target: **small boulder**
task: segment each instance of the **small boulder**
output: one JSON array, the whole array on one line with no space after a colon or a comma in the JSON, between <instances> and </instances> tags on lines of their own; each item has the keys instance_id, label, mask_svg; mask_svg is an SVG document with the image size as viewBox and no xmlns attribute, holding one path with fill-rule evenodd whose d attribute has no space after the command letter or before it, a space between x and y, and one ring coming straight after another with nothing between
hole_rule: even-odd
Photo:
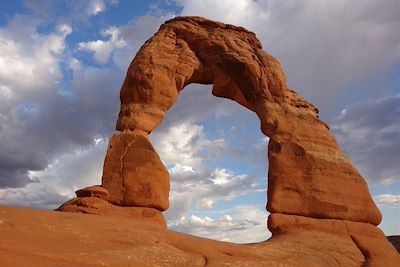
<instances>
[{"instance_id":1,"label":"small boulder","mask_svg":"<svg viewBox=\"0 0 400 267\"><path fill-rule=\"evenodd\" d=\"M126 207L116 206L102 199L97 197L92 196L90 197L81 197L75 198L61 205L61 206L55 210L57 211L89 214L107 216L118 218L124 218L143 221L146 224L150 224L158 227L167 228L166 222L161 211L153 208L139 207Z\"/></svg>"},{"instance_id":2,"label":"small boulder","mask_svg":"<svg viewBox=\"0 0 400 267\"><path fill-rule=\"evenodd\" d=\"M75 192L78 198L79 197L96 197L106 201L109 201L110 197L108 190L98 185L94 185L96 186L92 186L88 187L78 190Z\"/></svg>"}]
</instances>

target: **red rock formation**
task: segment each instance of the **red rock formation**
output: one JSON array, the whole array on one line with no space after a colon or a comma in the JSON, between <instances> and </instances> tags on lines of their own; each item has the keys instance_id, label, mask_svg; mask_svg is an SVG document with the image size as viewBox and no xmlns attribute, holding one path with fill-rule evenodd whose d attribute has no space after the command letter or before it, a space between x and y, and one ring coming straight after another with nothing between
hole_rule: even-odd
<instances>
[{"instance_id":1,"label":"red rock formation","mask_svg":"<svg viewBox=\"0 0 400 267\"><path fill-rule=\"evenodd\" d=\"M331 254L327 253L322 257L328 262L326 266L359 266L356 261L361 260L364 266L397 266L400 262L400 256L390 242L389 243L381 230L371 224L344 220L326 219L317 219L301 216L272 213L268 219L268 228L273 234L272 240L276 239L283 243L292 243L303 242L308 243L303 239L312 239L314 238L318 240L315 245L315 249L321 249L321 245L327 241L335 243L335 248L331 248L333 253ZM349 264L345 258L350 255L355 262ZM340 256L334 255L337 253L342 255ZM313 261L309 260L312 266Z\"/></svg>"},{"instance_id":2,"label":"red rock formation","mask_svg":"<svg viewBox=\"0 0 400 267\"><path fill-rule=\"evenodd\" d=\"M132 61L121 89L121 107L116 130L123 131L111 138L104 165L102 187L110 192L110 202L118 206L152 208L165 211L168 207L169 175L147 137L162 121L167 110L176 102L181 90L190 83L213 84L213 95L231 99L256 113L260 119L261 131L270 138L268 149L269 168L268 173L268 195L269 227L274 237L266 243L257 245L257 253L268 260L260 264L256 263L250 266L267 266L280 264L287 266L375 266L396 266L399 260L395 250L376 226L381 222L381 215L371 197L366 183L360 174L343 154L326 124L320 120L316 108L287 87L285 77L278 61L263 51L260 43L254 34L242 28L197 17L178 17L164 23L157 33L145 43ZM102 214L101 210L116 210L117 207L95 197L82 197L65 204L59 210ZM175 242L174 247L183 247L190 251L199 249ZM202 266L203 262L200 258L198 266Z\"/></svg>"},{"instance_id":3,"label":"red rock formation","mask_svg":"<svg viewBox=\"0 0 400 267\"><path fill-rule=\"evenodd\" d=\"M261 44L254 34L242 28L216 22L197 17L179 17L165 23L154 36L145 43L131 63L121 90L121 109L117 124L117 131L137 130L150 132L161 123L165 113L177 100L180 91L189 83L213 84L213 95L231 99L257 113L260 119L262 132L270 137L269 161L268 211L273 212L321 218L343 219L371 223L375 225L379 224L381 216L369 193L367 184L350 162L340 151L337 143L325 124L318 117L318 110L287 87L285 77L278 61L263 51ZM128 175L140 177L141 170ZM105 173L111 168L106 158ZM154 188L154 194L166 194ZM154 176L159 177L158 171L154 169ZM122 180L116 176L115 181Z\"/></svg>"}]
</instances>

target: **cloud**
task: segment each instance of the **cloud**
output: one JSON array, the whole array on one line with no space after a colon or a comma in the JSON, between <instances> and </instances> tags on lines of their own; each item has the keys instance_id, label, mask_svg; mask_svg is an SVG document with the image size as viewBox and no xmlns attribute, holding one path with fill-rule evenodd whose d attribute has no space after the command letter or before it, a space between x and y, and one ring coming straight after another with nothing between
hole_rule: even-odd
<instances>
[{"instance_id":1,"label":"cloud","mask_svg":"<svg viewBox=\"0 0 400 267\"><path fill-rule=\"evenodd\" d=\"M198 206L200 209L207 210L211 209L215 207L215 203L213 199L208 198L204 198L202 199L198 202Z\"/></svg>"},{"instance_id":2,"label":"cloud","mask_svg":"<svg viewBox=\"0 0 400 267\"><path fill-rule=\"evenodd\" d=\"M12 107L16 104L16 101L33 97L39 93L49 91L59 82L62 77L62 71L58 65L66 48L65 41L65 37L73 31L70 26L66 24L59 24L57 30L46 35L38 33L37 29L41 22L41 20L26 16L16 15L6 26L0 28L0 92L5 97L0 99L1 106L0 110L3 111Z\"/></svg>"},{"instance_id":3,"label":"cloud","mask_svg":"<svg viewBox=\"0 0 400 267\"><path fill-rule=\"evenodd\" d=\"M36 170L45 167L49 155L43 151L49 151L42 136L34 136L43 129L36 128L41 125L34 123L40 121L47 123L40 116L45 111L40 108L43 102L51 100L54 88L59 87L63 76L60 64L63 59L63 53L66 48L65 39L72 31L71 27L66 24L60 24L55 31L48 34L41 34L36 31L41 21L27 16L16 15L5 27L0 27L0 96L0 120L1 124L0 129L0 168L2 172L0 179L0 187L9 186L22 186L32 180L25 174L29 170ZM42 148L35 152L34 146Z\"/></svg>"},{"instance_id":4,"label":"cloud","mask_svg":"<svg viewBox=\"0 0 400 267\"><path fill-rule=\"evenodd\" d=\"M29 171L40 171L45 169L62 155L71 153L77 149L84 149L93 145L94 139L100 137L109 137L114 131L119 105L119 89L129 62L119 63L123 71L117 67L94 67L86 65L74 56L74 50L67 45L65 38L74 31L69 24L61 23L47 33L40 33L39 28L46 22L37 17L16 15L9 23L0 28L0 154L0 188L22 187L35 181L28 175ZM110 27L103 31L116 50L125 50L119 28ZM122 32L132 31L150 33L141 26L146 24L148 17L141 19L138 25L133 22L123 28ZM127 37L127 44L131 49L130 53L134 53L136 48ZM139 38L134 42L145 42Z\"/></svg>"},{"instance_id":5,"label":"cloud","mask_svg":"<svg viewBox=\"0 0 400 267\"><path fill-rule=\"evenodd\" d=\"M104 40L99 40L86 42L82 42L78 43L78 49L88 51L94 54L94 59L96 63L102 64L106 64L109 60L115 50L126 46L125 40L121 39L120 34L120 30L116 27L111 27L101 32L104 37L109 36L109 40L103 41Z\"/></svg>"},{"instance_id":6,"label":"cloud","mask_svg":"<svg viewBox=\"0 0 400 267\"><path fill-rule=\"evenodd\" d=\"M212 208L220 201L229 201L246 195L264 191L266 188L258 183L258 176L245 174L237 174L230 170L225 168L212 167L207 164L207 159L214 153L218 154L220 149L224 149L224 141L220 139L210 140L204 134L203 127L193 123L183 123L178 125L170 125L168 129L163 131L155 131L151 136L154 146L159 154L164 163L169 169L171 177L170 208L166 213L166 216L170 221L175 222L183 216L185 216L194 206L203 210Z\"/></svg>"},{"instance_id":7,"label":"cloud","mask_svg":"<svg viewBox=\"0 0 400 267\"><path fill-rule=\"evenodd\" d=\"M101 31L101 35L104 37L108 37L108 40L100 40L100 39L83 42L78 42L78 50L86 51L92 53L94 61L99 64L106 64L111 60L121 71L125 72L134 57L136 53L146 40L150 38L165 21L175 16L171 13L165 13L157 16L150 14L143 15L136 18L123 25L117 27L113 26L107 28Z\"/></svg>"},{"instance_id":8,"label":"cloud","mask_svg":"<svg viewBox=\"0 0 400 267\"><path fill-rule=\"evenodd\" d=\"M88 7L87 11L89 15L96 15L102 12L104 12L106 7L104 1L100 0L91 0L88 6Z\"/></svg>"},{"instance_id":9,"label":"cloud","mask_svg":"<svg viewBox=\"0 0 400 267\"><path fill-rule=\"evenodd\" d=\"M40 209L45 209L49 210L54 209L62 203L68 200L70 198L60 195L57 191L57 189L50 185L44 186L41 183L40 187L37 183L32 183L23 188L15 188L7 190L3 189L0 189L0 203L3 205L7 205L21 207L26 207Z\"/></svg>"},{"instance_id":10,"label":"cloud","mask_svg":"<svg viewBox=\"0 0 400 267\"><path fill-rule=\"evenodd\" d=\"M182 8L182 15L198 15L232 24L243 26L255 32L262 42L265 50L280 60L287 75L289 85L317 105L320 109L323 117L330 117L337 109L341 100L350 96L360 102L371 97L381 97L393 89L393 85L385 84L386 89L381 89L390 70L399 59L399 50L397 28L400 22L397 12L398 4L396 0L381 1L377 0L353 1L332 1L328 3L317 0L295 1L265 0L258 1L248 0L206 1L186 0L180 0L176 1Z\"/></svg>"},{"instance_id":11,"label":"cloud","mask_svg":"<svg viewBox=\"0 0 400 267\"><path fill-rule=\"evenodd\" d=\"M40 0L25 0L24 3L24 5L35 13L41 16L49 16L54 9L54 1Z\"/></svg>"},{"instance_id":12,"label":"cloud","mask_svg":"<svg viewBox=\"0 0 400 267\"><path fill-rule=\"evenodd\" d=\"M30 170L38 171L44 169L59 156L89 145L93 144L95 137L110 136L114 128L114 123L118 110L118 90L113 90L118 86L114 79L117 75L106 70L101 71L97 69L87 68L83 69L75 66L73 83L74 89L65 91L55 88L51 91L41 94L41 98L23 100L28 102L19 102L7 112L2 113L0 117L1 124L0 131L1 140L0 145L0 169L9 171L10 176L0 176L0 187L19 186L24 186L24 183L11 185L9 181L13 179L12 172L19 174L26 173ZM31 181L26 175L26 183ZM100 79L98 74L102 74Z\"/></svg>"},{"instance_id":13,"label":"cloud","mask_svg":"<svg viewBox=\"0 0 400 267\"><path fill-rule=\"evenodd\" d=\"M68 154L64 154L43 170L37 171L29 171L28 174L34 182L28 184L22 188L16 188L0 189L0 204L43 209L55 209L61 204L75 196L74 192L79 189L96 184L100 184L103 160L107 146L108 140L99 138L90 146L83 149L74 151Z\"/></svg>"},{"instance_id":14,"label":"cloud","mask_svg":"<svg viewBox=\"0 0 400 267\"><path fill-rule=\"evenodd\" d=\"M211 95L211 87L207 86L194 85L188 87L182 92L178 101L167 114L164 121L150 136L153 144L160 157L169 170L171 178L170 207L165 216L173 229L197 235L205 236L206 232L210 238L227 239L228 236L212 236L220 230L214 225L222 223L217 217L213 223L207 217L215 211L220 204L229 202L240 203L242 197L251 198L259 194L265 195L266 185L265 175L266 171L266 151L267 139L260 133L258 120L256 116L249 118L250 112L233 101L215 97ZM196 224L196 211L205 213L198 218L210 224L206 229L197 225L197 231L190 231L193 227L192 222ZM229 237L236 242L247 242L257 239L258 233L235 239L234 230ZM234 223L245 225L244 218L238 218ZM241 165L246 165L247 173L239 172ZM265 211L265 199L259 203ZM188 224L182 225L182 218L186 218ZM248 170L248 165L253 166L254 170ZM230 167L236 167L237 171L230 169ZM261 165L261 175L258 171ZM242 153L235 153L240 149ZM265 229L260 233L265 233ZM261 200L258 196L257 201Z\"/></svg>"},{"instance_id":15,"label":"cloud","mask_svg":"<svg viewBox=\"0 0 400 267\"><path fill-rule=\"evenodd\" d=\"M400 166L399 162L400 154L400 96L394 96L378 100L353 105L342 111L341 116L332 124L332 129L338 140L343 150L355 164L370 184L371 185L388 185L400 182Z\"/></svg>"},{"instance_id":16,"label":"cloud","mask_svg":"<svg viewBox=\"0 0 400 267\"><path fill-rule=\"evenodd\" d=\"M182 15L198 15L236 25L243 25L250 28L254 27L262 21L266 19L268 14L263 6L265 6L264 1L242 0L229 0L225 1L205 0L201 1L189 0L184 0L180 1L177 1L183 8L181 12Z\"/></svg>"},{"instance_id":17,"label":"cloud","mask_svg":"<svg viewBox=\"0 0 400 267\"><path fill-rule=\"evenodd\" d=\"M223 118L235 113L242 111L247 111L250 115L250 111L231 100L223 98L214 97L211 92L213 86L209 85L193 84L186 86L180 94L176 105L166 113L164 122L159 127L163 128L173 124L190 123L203 120L208 117Z\"/></svg>"},{"instance_id":18,"label":"cloud","mask_svg":"<svg viewBox=\"0 0 400 267\"><path fill-rule=\"evenodd\" d=\"M92 17L100 14L105 12L109 5L116 5L120 2L117 0L89 0L85 1L75 0L70 0L66 2L67 6L70 10L67 10L70 12L67 12L70 17L74 20L83 21L87 20Z\"/></svg>"},{"instance_id":19,"label":"cloud","mask_svg":"<svg viewBox=\"0 0 400 267\"><path fill-rule=\"evenodd\" d=\"M96 16L102 13L105 13L108 7L114 5L118 5L119 0L88 0L84 1L78 0L58 1L37 0L24 0L24 6L30 10L33 14L46 20L67 21L71 23L80 22L87 22L91 18Z\"/></svg>"},{"instance_id":20,"label":"cloud","mask_svg":"<svg viewBox=\"0 0 400 267\"><path fill-rule=\"evenodd\" d=\"M146 40L150 38L158 29L162 23L166 20L170 19L174 16L173 13L168 13L156 15L148 14L138 17L124 25L123 25L118 28L120 32L120 38L126 41L127 44L124 48L116 50L113 56L113 60L116 65L124 72L125 72L134 57L136 53Z\"/></svg>"},{"instance_id":21,"label":"cloud","mask_svg":"<svg viewBox=\"0 0 400 267\"><path fill-rule=\"evenodd\" d=\"M209 215L195 215L193 214L181 217L172 224L168 225L174 230L185 232L194 235L207 238L224 241L239 243L259 242L267 240L271 235L267 228L267 219L268 213L259 206L247 205L239 205L230 209L215 212L210 212ZM216 217L212 219L210 216Z\"/></svg>"},{"instance_id":22,"label":"cloud","mask_svg":"<svg viewBox=\"0 0 400 267\"><path fill-rule=\"evenodd\" d=\"M386 207L398 209L400 208L400 195L386 194L382 194L374 197L375 202L378 206L382 207Z\"/></svg>"}]
</instances>

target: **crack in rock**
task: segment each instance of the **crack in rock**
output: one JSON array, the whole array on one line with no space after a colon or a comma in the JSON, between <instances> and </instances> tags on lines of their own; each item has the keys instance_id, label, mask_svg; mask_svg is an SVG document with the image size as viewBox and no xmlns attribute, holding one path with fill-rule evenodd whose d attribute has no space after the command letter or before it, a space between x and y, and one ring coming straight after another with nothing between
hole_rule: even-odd
<instances>
[{"instance_id":1,"label":"crack in rock","mask_svg":"<svg viewBox=\"0 0 400 267\"><path fill-rule=\"evenodd\" d=\"M120 190L122 197L122 203L125 203L125 181L123 173L124 173L124 159L128 152L130 148L135 142L135 140L133 140L126 145L128 146L125 146L125 150L123 154L121 155L120 160L120 173L119 171L121 183L120 184Z\"/></svg>"}]
</instances>

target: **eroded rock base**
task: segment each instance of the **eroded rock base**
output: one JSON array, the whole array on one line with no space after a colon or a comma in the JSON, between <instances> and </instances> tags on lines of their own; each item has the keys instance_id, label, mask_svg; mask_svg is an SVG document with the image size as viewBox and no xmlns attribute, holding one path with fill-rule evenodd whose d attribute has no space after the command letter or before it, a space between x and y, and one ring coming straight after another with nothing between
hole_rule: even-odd
<instances>
[{"instance_id":1,"label":"eroded rock base","mask_svg":"<svg viewBox=\"0 0 400 267\"><path fill-rule=\"evenodd\" d=\"M95 197L79 197L71 200L65 203L56 210L58 211L80 213L89 214L110 216L118 218L122 217L125 218L135 220L141 220L147 223L165 228L166 228L166 222L161 211L152 208L134 207L122 207L114 205L102 199Z\"/></svg>"},{"instance_id":2,"label":"eroded rock base","mask_svg":"<svg viewBox=\"0 0 400 267\"><path fill-rule=\"evenodd\" d=\"M144 207L127 207L115 205L109 202L110 198L110 194L107 189L99 185L95 185L78 190L76 192L77 197L68 201L60 206L56 211L100 215L117 218L124 218L134 220L139 220L151 225L166 228L167 224L161 211L157 209Z\"/></svg>"},{"instance_id":3,"label":"eroded rock base","mask_svg":"<svg viewBox=\"0 0 400 267\"><path fill-rule=\"evenodd\" d=\"M365 266L397 266L400 262L400 256L395 249L387 239L381 230L373 225L367 223L355 222L345 220L325 219L318 219L300 216L274 213L269 216L268 221L268 227L273 234L272 240L277 239L289 244L303 243L306 238L310 243L314 243L314 248L320 251L325 250L322 259L329 263L325 266L360 266L360 261ZM310 255L310 257L322 257L317 254L314 256Z\"/></svg>"}]
</instances>

